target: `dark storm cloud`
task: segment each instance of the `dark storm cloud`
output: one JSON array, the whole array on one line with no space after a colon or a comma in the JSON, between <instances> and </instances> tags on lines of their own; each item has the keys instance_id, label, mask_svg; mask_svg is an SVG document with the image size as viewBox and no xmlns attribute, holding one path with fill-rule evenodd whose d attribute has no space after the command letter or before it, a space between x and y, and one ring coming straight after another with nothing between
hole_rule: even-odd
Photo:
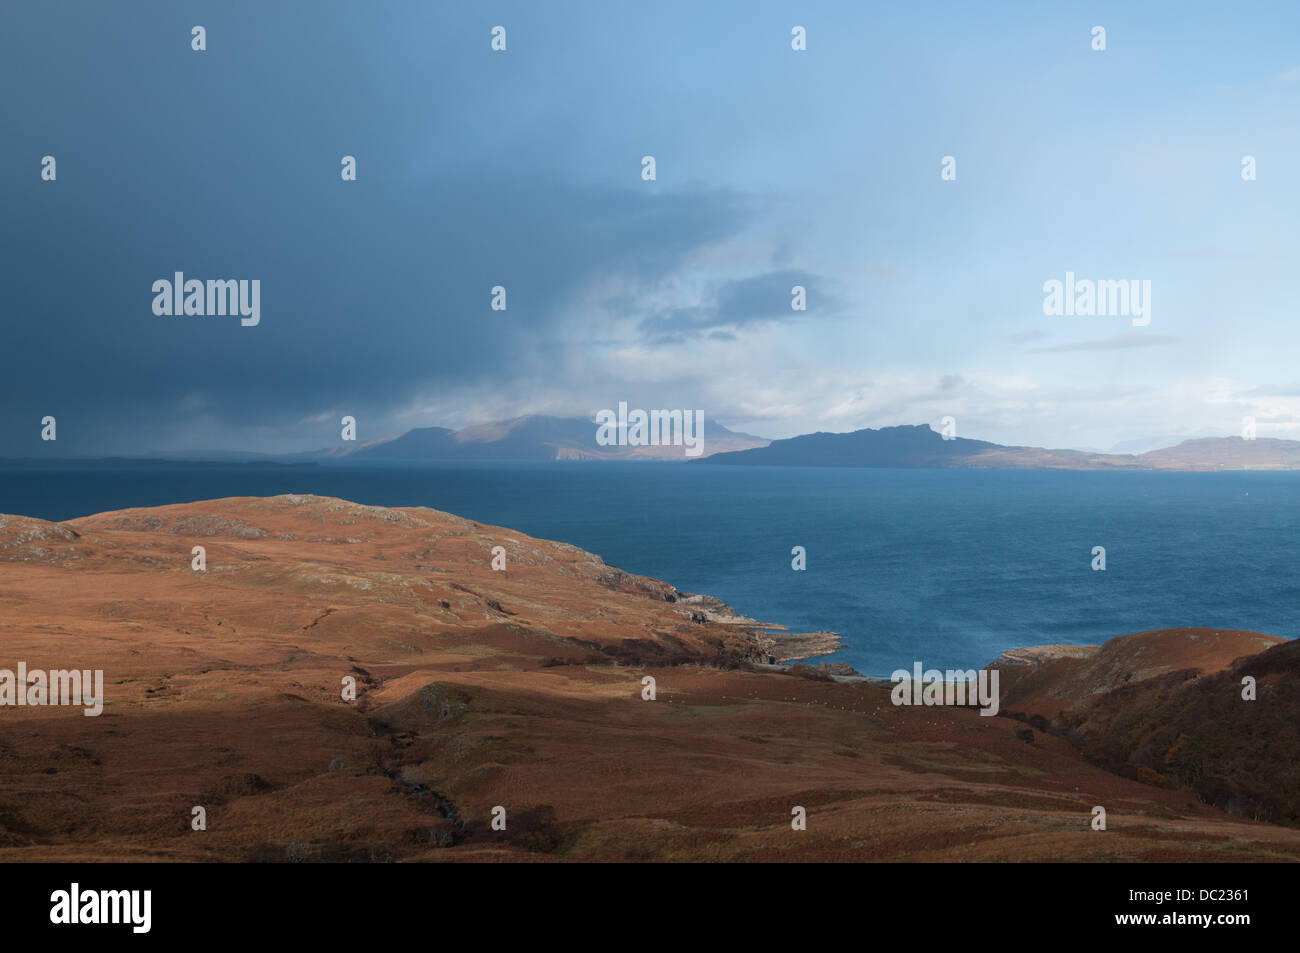
<instances>
[{"instance_id":1,"label":"dark storm cloud","mask_svg":"<svg viewBox=\"0 0 1300 953\"><path fill-rule=\"evenodd\" d=\"M381 87L371 71L391 69L383 49L349 48L353 60L330 60L346 46L347 23L304 21L273 13L252 32L215 14L172 16L162 6L149 14L103 22L35 15L24 25L7 16L12 38L26 28L33 47L58 48L66 58L54 76L36 54L8 43L0 69L11 148L1 166L7 220L0 246L6 273L5 369L0 457L40 452L39 419L58 416L61 453L157 448L187 425L277 430L333 408L386 413L420 389L507 378L553 358L569 297L593 276L616 274L651 283L700 247L734 234L750 216L741 198L723 191L639 187L633 162L626 187L574 184L562 171L503 147L484 106L498 94L490 78L470 91L463 75L483 72L481 52L456 45L438 50L440 78L458 77L456 95L435 95L413 76ZM261 280L261 324L242 328L237 318L153 315L152 283L179 270L188 278ZM207 22L210 50L198 54L189 49L189 22ZM338 175L341 155L357 156L358 181L344 184ZM38 159L49 152L58 160L57 182L41 182ZM489 310L494 285L507 288L508 311ZM337 439L337 424L321 424L319 443Z\"/></svg>"}]
</instances>

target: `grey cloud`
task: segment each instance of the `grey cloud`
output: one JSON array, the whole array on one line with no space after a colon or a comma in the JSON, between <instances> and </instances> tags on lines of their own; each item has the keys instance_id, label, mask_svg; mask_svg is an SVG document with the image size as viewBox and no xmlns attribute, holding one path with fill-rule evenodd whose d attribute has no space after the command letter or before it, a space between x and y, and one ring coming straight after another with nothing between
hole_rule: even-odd
<instances>
[{"instance_id":1,"label":"grey cloud","mask_svg":"<svg viewBox=\"0 0 1300 953\"><path fill-rule=\"evenodd\" d=\"M841 302L826 279L804 270L785 269L725 282L711 294L708 301L699 305L664 309L643 319L638 327L652 341L678 340L693 333L722 330L733 332L745 327L833 314L841 310ZM807 311L796 311L791 308L793 286L803 286L806 290Z\"/></svg>"}]
</instances>

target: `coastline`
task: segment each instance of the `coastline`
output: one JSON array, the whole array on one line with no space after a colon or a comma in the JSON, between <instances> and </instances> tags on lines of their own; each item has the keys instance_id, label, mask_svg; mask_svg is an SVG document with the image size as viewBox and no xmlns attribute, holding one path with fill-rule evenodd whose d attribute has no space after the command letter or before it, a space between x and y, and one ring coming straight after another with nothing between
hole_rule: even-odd
<instances>
[{"instance_id":1,"label":"coastline","mask_svg":"<svg viewBox=\"0 0 1300 953\"><path fill-rule=\"evenodd\" d=\"M791 633L785 625L762 622L741 614L731 606L710 595L689 593L677 590L678 603L692 609L692 617L698 621L705 621L739 628L748 635L759 653L767 656L766 665L778 665L833 654L843 647L842 639L836 632L826 631ZM844 664L849 673L853 670Z\"/></svg>"},{"instance_id":2,"label":"coastline","mask_svg":"<svg viewBox=\"0 0 1300 953\"><path fill-rule=\"evenodd\" d=\"M110 511L63 523L0 516L0 560L8 583L0 623L10 634L6 654L50 667L82 661L111 674L101 723L50 704L12 709L0 803L22 805L22 824L0 848L3 860L134 858L179 860L572 860L935 859L935 843L972 860L1051 859L1071 850L1085 859L1198 859L1228 836L1234 853L1262 859L1300 858L1300 831L1290 830L1296 765L1286 745L1253 749L1254 739L1286 738L1295 720L1293 664L1300 645L1249 631L1163 630L1111 639L1092 656L1002 670L1001 718L982 718L964 706L897 707L886 682L840 675L838 665L770 664L836 648L834 633L795 633L746 617L715 598L680 592L663 580L621 572L586 550L424 508L390 508L291 494ZM141 827L138 816L175 817L179 790L215 807L213 838L190 838L181 824ZM1120 804L1114 838L1087 836L1087 804ZM806 837L789 837L788 805L809 803L819 812ZM1242 672L1258 679L1262 705L1237 705ZM69 804L83 805L97 826L68 832ZM493 805L506 805L514 822L507 831L489 827ZM503 571L490 562L498 545L509 559ZM206 550L205 566L190 561L195 542ZM1196 786L1205 757L1213 780ZM1047 805L1026 815L1026 796ZM1197 717L1212 703L1221 719ZM48 796L30 798L34 778ZM1084 793L1059 799L1064 784ZM751 789L737 802L738 779Z\"/></svg>"}]
</instances>

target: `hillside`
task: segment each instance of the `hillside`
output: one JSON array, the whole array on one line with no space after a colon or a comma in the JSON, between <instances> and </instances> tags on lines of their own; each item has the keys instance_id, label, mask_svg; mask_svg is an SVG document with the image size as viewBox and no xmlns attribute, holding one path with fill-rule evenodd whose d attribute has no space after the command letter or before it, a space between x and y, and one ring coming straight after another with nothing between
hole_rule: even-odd
<instances>
[{"instance_id":1,"label":"hillside","mask_svg":"<svg viewBox=\"0 0 1300 953\"><path fill-rule=\"evenodd\" d=\"M1018 653L1001 665L1004 712L1071 739L1091 761L1119 774L1159 786L1194 792L1200 799L1246 818L1300 826L1300 644L1250 632L1202 629L1183 629L1139 633L1114 639L1075 657L1051 651ZM1255 678L1256 700L1242 699L1244 676Z\"/></svg>"},{"instance_id":2,"label":"hillside","mask_svg":"<svg viewBox=\"0 0 1300 953\"><path fill-rule=\"evenodd\" d=\"M0 707L0 860L804 860L1300 860L1300 831L1230 817L1185 791L1140 784L1086 762L1067 739L965 709L893 707L888 686L766 666L768 647L714 601L688 598L666 582L627 574L576 548L422 508L380 509L317 496L230 499L109 513L59 523L0 516L0 667L104 669L106 698L102 716L88 719L75 707ZM1110 813L1107 832L1090 830L1090 810L1101 803ZM790 829L794 806L807 808L807 831ZM190 829L192 807L207 809L207 830ZM206 572L190 568L195 545L206 546ZM492 547L506 549L506 571L491 569ZM339 694L344 677L357 679L355 702ZM508 812L505 831L490 826L497 805ZM646 675L657 680L656 699L641 698Z\"/></svg>"}]
</instances>

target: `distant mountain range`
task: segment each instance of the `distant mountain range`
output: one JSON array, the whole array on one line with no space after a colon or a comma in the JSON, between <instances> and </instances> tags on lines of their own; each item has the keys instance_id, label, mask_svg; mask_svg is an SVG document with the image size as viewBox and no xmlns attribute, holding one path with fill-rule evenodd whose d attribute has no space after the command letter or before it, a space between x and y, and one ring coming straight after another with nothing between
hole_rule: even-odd
<instances>
[{"instance_id":1,"label":"distant mountain range","mask_svg":"<svg viewBox=\"0 0 1300 953\"><path fill-rule=\"evenodd\" d=\"M731 465L837 467L1207 471L1230 470L1300 470L1300 441L1272 438L1210 437L1185 440L1177 445L1140 453L1112 453L1005 445L965 438L946 440L927 425L906 425L839 433L819 432L776 441L732 430L711 419L704 422L701 456L688 458L682 445L640 446L604 446L596 443L597 425L593 420L534 415L475 425L458 430L440 427L418 428L360 443L345 443L313 451L277 455L235 451L172 451L144 454L134 458L88 459L36 457L3 460L4 466L42 467L54 462L74 466L90 466L110 462L119 465L165 460L172 464L213 463L309 464L334 460L472 461L476 460L557 461L611 460L670 461Z\"/></svg>"},{"instance_id":2,"label":"distant mountain range","mask_svg":"<svg viewBox=\"0 0 1300 953\"><path fill-rule=\"evenodd\" d=\"M815 433L771 442L766 446L741 451L717 453L697 462L721 465L909 468L941 468L1212 471L1221 470L1300 470L1300 442L1273 438L1246 440L1238 436L1187 440L1173 447L1136 454L1111 454L1005 445L963 438L947 440L925 424L859 430L848 433Z\"/></svg>"},{"instance_id":3,"label":"distant mountain range","mask_svg":"<svg viewBox=\"0 0 1300 953\"><path fill-rule=\"evenodd\" d=\"M363 444L351 450L330 450L300 456L358 459L431 460L527 460L542 461L585 460L686 460L685 448L680 445L644 446L602 446L596 442L597 425L588 419L534 415L476 425L457 430L439 427L419 428ZM712 453L744 450L768 445L765 438L732 431L715 421L705 419L700 460Z\"/></svg>"}]
</instances>

